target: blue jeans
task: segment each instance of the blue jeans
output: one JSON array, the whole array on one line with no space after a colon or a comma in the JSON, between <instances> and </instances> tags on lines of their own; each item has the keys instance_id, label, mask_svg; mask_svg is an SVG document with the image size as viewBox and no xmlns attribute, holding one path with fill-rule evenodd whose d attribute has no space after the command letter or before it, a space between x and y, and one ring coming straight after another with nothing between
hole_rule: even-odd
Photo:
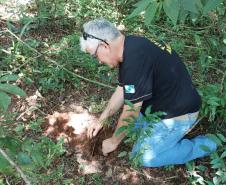
<instances>
[{"instance_id":1,"label":"blue jeans","mask_svg":"<svg viewBox=\"0 0 226 185\"><path fill-rule=\"evenodd\" d=\"M194 125L197 118L197 113L190 113L186 115L186 119L178 119L176 118L164 119L157 123L154 123L150 135L145 135L147 131L148 127L152 123L142 122L143 123L137 122L135 124L135 128L142 128L141 136L134 145L131 154L132 158L139 155L139 159L142 166L151 167L157 167L174 164L183 164L191 160L208 155L216 150L217 146L214 142L205 136L198 136L190 140L188 139L182 139L185 135ZM210 149L207 151L202 149L202 145L206 146ZM141 113L137 121L142 117Z\"/></svg>"}]
</instances>

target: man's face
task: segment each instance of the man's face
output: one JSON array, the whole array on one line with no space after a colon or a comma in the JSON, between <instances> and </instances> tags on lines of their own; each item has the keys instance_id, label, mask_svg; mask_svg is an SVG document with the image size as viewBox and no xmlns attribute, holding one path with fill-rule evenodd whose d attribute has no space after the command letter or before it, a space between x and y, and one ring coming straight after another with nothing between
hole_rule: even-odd
<instances>
[{"instance_id":1,"label":"man's face","mask_svg":"<svg viewBox=\"0 0 226 185\"><path fill-rule=\"evenodd\" d=\"M106 43L100 42L102 43L99 43L97 47L93 48L91 48L87 47L86 51L92 55L92 56L98 60L100 64L105 64L109 66L110 68L114 68L118 66L118 62L119 63L114 55L110 45L104 44Z\"/></svg>"}]
</instances>

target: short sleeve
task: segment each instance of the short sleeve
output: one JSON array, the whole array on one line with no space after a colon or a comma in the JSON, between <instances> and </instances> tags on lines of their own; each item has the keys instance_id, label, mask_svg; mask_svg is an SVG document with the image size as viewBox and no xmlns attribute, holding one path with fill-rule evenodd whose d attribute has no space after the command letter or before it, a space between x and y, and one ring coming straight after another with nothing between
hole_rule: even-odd
<instances>
[{"instance_id":1,"label":"short sleeve","mask_svg":"<svg viewBox=\"0 0 226 185\"><path fill-rule=\"evenodd\" d=\"M126 99L132 102L133 103L135 103L147 100L151 98L152 96L152 88L153 84L152 71L145 72L147 71L145 70L142 71L144 72L137 70L129 70L125 75L125 77L123 81L124 99Z\"/></svg>"},{"instance_id":2,"label":"short sleeve","mask_svg":"<svg viewBox=\"0 0 226 185\"><path fill-rule=\"evenodd\" d=\"M124 94L124 99L131 101L133 103L144 101L152 98L153 80L154 62L156 58L154 46L150 44L150 42L146 39L138 37L126 37L126 43L124 47L124 51L123 60L119 67L119 83L123 86Z\"/></svg>"}]
</instances>

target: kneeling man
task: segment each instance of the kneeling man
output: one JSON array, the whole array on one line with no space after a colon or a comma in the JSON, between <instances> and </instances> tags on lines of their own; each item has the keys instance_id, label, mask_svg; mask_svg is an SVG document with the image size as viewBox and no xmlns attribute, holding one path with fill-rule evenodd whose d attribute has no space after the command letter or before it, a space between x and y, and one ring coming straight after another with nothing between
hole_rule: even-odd
<instances>
[{"instance_id":1,"label":"kneeling man","mask_svg":"<svg viewBox=\"0 0 226 185\"><path fill-rule=\"evenodd\" d=\"M91 138L95 136L103 126L103 121L115 113L122 107L124 107L117 124L116 130L122 126L129 124L122 120L129 117L137 117L136 127L142 127L143 135L136 142L133 147L132 157L142 151L141 160L141 165L148 167L156 167L173 164L182 164L199 157L205 156L216 150L216 144L205 136L198 136L190 140L182 137L193 127L197 119L201 102L200 96L192 83L191 78L185 66L175 51L168 45L163 43L159 43L140 36L124 35L110 22L102 18L89 21L83 25L83 34L80 40L81 49L89 53L98 60L100 64L105 64L112 68L119 68L119 84L111 98L106 108L101 115L98 123L91 124L88 130L88 136ZM160 122L153 124L152 133L150 136L145 136L145 131L151 123L145 122L139 123L140 118L145 116L144 112L149 105L153 113L160 111L165 113ZM125 132L117 136L114 133L111 138L104 140L102 144L102 151L105 156L116 149L125 136ZM124 104L124 100L128 100L133 103L137 111L128 111L130 107ZM207 152L202 149L202 145L208 146L210 150Z\"/></svg>"}]
</instances>

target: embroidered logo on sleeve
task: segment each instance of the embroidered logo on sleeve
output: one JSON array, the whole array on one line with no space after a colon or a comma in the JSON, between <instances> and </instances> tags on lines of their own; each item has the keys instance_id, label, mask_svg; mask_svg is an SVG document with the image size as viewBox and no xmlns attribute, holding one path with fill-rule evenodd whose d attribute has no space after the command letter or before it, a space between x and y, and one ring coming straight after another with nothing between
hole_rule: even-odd
<instances>
[{"instance_id":1,"label":"embroidered logo on sleeve","mask_svg":"<svg viewBox=\"0 0 226 185\"><path fill-rule=\"evenodd\" d=\"M125 93L131 93L131 94L135 93L135 89L134 85L127 85L123 86L125 87Z\"/></svg>"}]
</instances>

